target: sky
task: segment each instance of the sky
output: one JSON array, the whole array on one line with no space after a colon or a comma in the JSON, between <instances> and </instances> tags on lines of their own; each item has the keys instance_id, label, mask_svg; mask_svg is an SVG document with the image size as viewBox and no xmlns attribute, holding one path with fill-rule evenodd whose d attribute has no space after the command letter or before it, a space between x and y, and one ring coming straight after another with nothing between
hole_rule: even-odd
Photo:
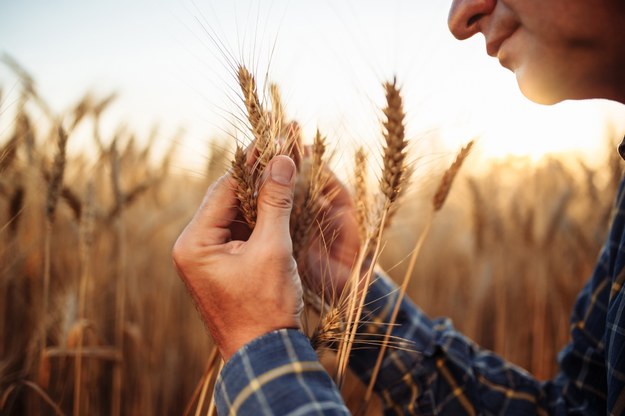
<instances>
[{"instance_id":1,"label":"sky","mask_svg":"<svg viewBox=\"0 0 625 416\"><path fill-rule=\"evenodd\" d=\"M518 92L514 76L486 54L482 36L461 42L454 39L447 30L446 19L450 0L192 0L111 0L104 2L69 0L0 0L0 53L10 55L33 75L41 95L59 113L78 101L88 90L101 97L115 91L120 96L105 117L104 129L111 134L123 122L143 137L157 123L164 138L172 137L182 126L185 130L180 168L206 159L208 139L231 137L242 111L232 68L240 62L251 68L262 85L270 81L280 85L288 116L300 122L308 138L319 126L337 146L364 144L372 148L380 138L380 110L383 100L382 82L396 78L405 96L409 136L427 152L452 152L475 136L479 136L478 149L493 158L513 154L537 158L544 153L577 150L587 155L605 150L605 128L619 135L625 131L623 107L604 101L577 102L548 107L532 104ZM15 78L5 66L0 64L0 85L4 92L0 108L0 134L9 130L18 89Z\"/></svg>"}]
</instances>

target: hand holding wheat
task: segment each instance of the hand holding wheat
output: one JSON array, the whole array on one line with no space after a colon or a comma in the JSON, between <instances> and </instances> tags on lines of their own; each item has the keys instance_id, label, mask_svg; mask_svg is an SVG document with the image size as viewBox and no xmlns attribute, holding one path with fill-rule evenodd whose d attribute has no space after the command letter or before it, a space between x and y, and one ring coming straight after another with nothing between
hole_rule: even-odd
<instances>
[{"instance_id":1,"label":"hand holding wheat","mask_svg":"<svg viewBox=\"0 0 625 416\"><path fill-rule=\"evenodd\" d=\"M292 255L292 244L289 232L289 219L292 207L295 178L295 166L292 160L285 156L277 156L268 163L258 198L258 211L256 225L253 231L246 233L237 217L239 212L235 191L236 186L231 175L227 174L211 186L194 217L179 237L173 249L173 260L180 276L187 286L211 334L219 348L224 360L228 360L238 349L255 338L276 329L287 328L300 328L299 316L303 306L301 285L296 263Z\"/></svg>"},{"instance_id":2,"label":"hand holding wheat","mask_svg":"<svg viewBox=\"0 0 625 416\"><path fill-rule=\"evenodd\" d=\"M311 286L319 293L323 293L327 302L331 304L333 299L338 299L342 294L344 288L357 262L362 242L359 235L355 208L353 200L348 190L331 171L327 171L327 181L320 194L319 199L320 211L318 215L319 223L312 231L310 247L306 256L306 277ZM362 265L363 269L368 269L371 260Z\"/></svg>"}]
</instances>

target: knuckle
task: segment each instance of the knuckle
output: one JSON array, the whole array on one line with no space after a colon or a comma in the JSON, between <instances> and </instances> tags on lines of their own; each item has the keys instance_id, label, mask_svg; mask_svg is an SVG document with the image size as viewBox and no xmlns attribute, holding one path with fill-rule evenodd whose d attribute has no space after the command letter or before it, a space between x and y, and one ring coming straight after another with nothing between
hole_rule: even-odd
<instances>
[{"instance_id":1,"label":"knuckle","mask_svg":"<svg viewBox=\"0 0 625 416\"><path fill-rule=\"evenodd\" d=\"M187 268L192 258L189 254L190 250L190 245L184 235L181 235L174 244L171 254L173 262L175 266L178 270L182 271Z\"/></svg>"},{"instance_id":2,"label":"knuckle","mask_svg":"<svg viewBox=\"0 0 625 416\"><path fill-rule=\"evenodd\" d=\"M172 259L174 266L176 270L181 271L185 268L184 263L185 265L184 259L181 252L176 249L176 247L175 246L173 251L172 249Z\"/></svg>"},{"instance_id":3,"label":"knuckle","mask_svg":"<svg viewBox=\"0 0 625 416\"><path fill-rule=\"evenodd\" d=\"M178 263L182 257L184 250L183 246L184 244L182 241L181 237L179 237L174 244L171 251L172 258L176 264L177 263Z\"/></svg>"},{"instance_id":4,"label":"knuckle","mask_svg":"<svg viewBox=\"0 0 625 416\"><path fill-rule=\"evenodd\" d=\"M266 206L283 210L289 210L291 209L293 197L291 192L288 192L283 189L277 189L274 187L267 187L260 197L261 201L261 205L266 205Z\"/></svg>"}]
</instances>

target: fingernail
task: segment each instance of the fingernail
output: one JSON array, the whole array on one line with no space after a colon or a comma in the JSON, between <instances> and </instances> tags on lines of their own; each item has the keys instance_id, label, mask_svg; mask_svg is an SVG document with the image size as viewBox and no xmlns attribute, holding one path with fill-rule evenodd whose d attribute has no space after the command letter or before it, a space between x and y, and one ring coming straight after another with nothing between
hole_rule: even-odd
<instances>
[{"instance_id":1,"label":"fingernail","mask_svg":"<svg viewBox=\"0 0 625 416\"><path fill-rule=\"evenodd\" d=\"M271 166L271 178L278 183L285 185L290 185L293 176L295 171L295 167L293 162L287 157L277 157L273 162Z\"/></svg>"}]
</instances>

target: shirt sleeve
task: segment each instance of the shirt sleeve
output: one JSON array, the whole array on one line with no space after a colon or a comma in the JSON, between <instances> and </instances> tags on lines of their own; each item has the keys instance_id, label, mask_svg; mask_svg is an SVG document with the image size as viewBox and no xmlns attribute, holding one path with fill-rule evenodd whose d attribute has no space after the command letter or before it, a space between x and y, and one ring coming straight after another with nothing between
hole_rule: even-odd
<instances>
[{"instance_id":1,"label":"shirt sleeve","mask_svg":"<svg viewBox=\"0 0 625 416\"><path fill-rule=\"evenodd\" d=\"M321 365L315 352L312 348L308 339L302 332L292 329L281 329L267 334L254 340L239 350L226 364L217 380L214 394L218 415L348 415L349 413L334 383Z\"/></svg>"},{"instance_id":2,"label":"shirt sleeve","mask_svg":"<svg viewBox=\"0 0 625 416\"><path fill-rule=\"evenodd\" d=\"M408 299L403 299L397 320L392 332L394 347L387 350L374 388L382 400L386 414L414 414L461 415L490 414L557 414L601 414L601 406L595 406L579 394L580 389L563 372L551 381L539 381L526 371L506 361L492 352L483 349L454 329L449 319L430 319ZM397 287L386 277L380 274L368 291L364 316L369 317L361 326L361 346L353 349L350 358L350 368L368 385L379 351L378 347L366 347L384 334L398 293Z\"/></svg>"},{"instance_id":3,"label":"shirt sleeve","mask_svg":"<svg viewBox=\"0 0 625 416\"><path fill-rule=\"evenodd\" d=\"M619 186L613 210L611 227L592 275L577 297L570 322L571 338L558 357L561 372L551 380L539 381L522 369L506 361L492 352L483 349L454 329L449 319L430 319L407 298L402 301L399 314L392 332L395 345L386 352L374 389L382 399L387 414L447 414L451 415L496 414L610 415L624 414L625 406L625 328L625 178ZM360 327L362 347L352 349L350 367L368 385L380 348L365 347L376 342L387 331L384 322L388 322L399 292L390 279L380 273L368 291L364 316L369 319ZM625 155L625 140L618 150Z\"/></svg>"}]
</instances>

